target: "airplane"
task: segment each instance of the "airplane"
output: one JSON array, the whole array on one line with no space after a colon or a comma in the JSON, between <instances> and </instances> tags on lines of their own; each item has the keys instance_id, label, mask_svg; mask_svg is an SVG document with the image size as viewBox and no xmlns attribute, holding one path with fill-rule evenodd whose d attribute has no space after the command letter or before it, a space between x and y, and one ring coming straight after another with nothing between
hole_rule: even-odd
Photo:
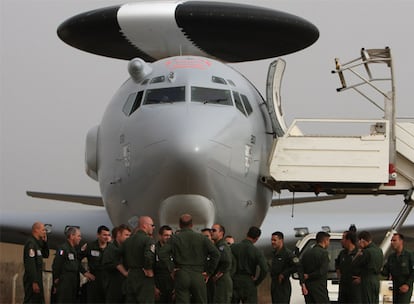
<instances>
[{"instance_id":1,"label":"airplane","mask_svg":"<svg viewBox=\"0 0 414 304\"><path fill-rule=\"evenodd\" d=\"M165 29L171 29L171 17L177 10L183 14L196 8L199 14L198 23L205 11L216 5L221 9L225 8L224 4L212 4L205 2L170 2L168 6L160 0L159 7L168 7L166 20L156 23L158 28L157 35L164 34L180 40L180 47L169 45L161 49L168 51L172 47L175 54L198 52L197 54L164 58L169 53L157 53L161 48L156 45L153 54L150 48L138 55L131 44L137 38L110 28L121 20L126 21L126 27L135 27L130 14L139 14L142 5L149 9L144 2L98 10L76 16L61 25L58 33L62 39L78 48L94 53L105 51L101 55L125 59L140 57L146 59L130 61L130 79L124 83L111 102L100 125L91 129L88 134L86 155L88 175L99 181L103 200L113 224L125 223L133 219L133 215L150 214L159 223L176 226L178 216L184 212L193 213L199 228L221 221L226 222L228 229L240 240L246 232L239 229L241 221L246 228L250 225L261 225L267 213L273 195L272 190L258 180L269 172L266 165L274 137L283 133L285 124L279 107L274 107L276 121L270 114L269 105L248 80L231 68L210 57L239 61L277 57L307 47L316 41L318 34L316 27L301 18L272 10L265 10L266 14L287 18L287 22L297 23L304 27L294 36L289 31L282 32L275 42L258 37L251 45L258 46L261 40L268 53L262 54L233 43L230 56L217 45L210 49L204 45L206 38L190 32L180 36ZM91 26L91 33L82 29L83 22L96 22L101 16L113 36L102 36L90 46L90 42L97 34ZM229 35L219 23L212 23L206 18L205 22L223 43L228 43ZM96 206L100 198L77 196L71 199L84 202L91 199ZM194 28L194 23L183 17L181 26L189 31ZM104 48L110 39L118 40L120 49ZM245 12L251 12L253 7L229 4ZM71 200L69 196L51 194L51 198ZM245 36L250 37L248 30L256 29L243 26ZM162 40L145 42L148 47ZM126 13L115 21L114 15ZM261 7L256 14L264 14ZM193 92L198 97L192 101ZM291 41L292 35L299 41ZM280 45L289 48L280 50ZM234 55L235 49L242 52ZM144 37L150 40L156 36ZM271 25L267 30L273 32Z\"/></svg>"}]
</instances>

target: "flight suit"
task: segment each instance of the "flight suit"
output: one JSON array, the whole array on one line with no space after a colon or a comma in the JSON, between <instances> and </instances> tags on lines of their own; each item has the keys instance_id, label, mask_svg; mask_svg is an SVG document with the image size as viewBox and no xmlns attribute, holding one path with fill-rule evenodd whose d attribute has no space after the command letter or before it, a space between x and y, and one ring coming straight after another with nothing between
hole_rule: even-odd
<instances>
[{"instance_id":1,"label":"flight suit","mask_svg":"<svg viewBox=\"0 0 414 304\"><path fill-rule=\"evenodd\" d=\"M327 276L329 268L329 258L328 251L317 243L315 246L307 251L303 254L301 262L304 274L308 274L308 278L304 281L306 286L308 290L308 295L305 296L306 303L316 303L321 304L330 303L327 287Z\"/></svg>"},{"instance_id":2,"label":"flight suit","mask_svg":"<svg viewBox=\"0 0 414 304\"><path fill-rule=\"evenodd\" d=\"M174 235L171 239L172 254L176 268L175 279L176 303L207 303L207 294L205 281L202 274L204 271L210 276L214 273L220 257L220 253L211 241L203 235L195 232L189 228L183 228L178 235Z\"/></svg>"},{"instance_id":3,"label":"flight suit","mask_svg":"<svg viewBox=\"0 0 414 304\"><path fill-rule=\"evenodd\" d=\"M335 261L335 265L336 269L340 272L339 284L339 288L338 303L347 303L352 304L361 302L361 297L360 284L355 284L352 276L360 276L360 273L355 264L353 264L353 260L356 256L358 252L358 248L355 247L353 251L348 251L347 249L343 249L338 255L337 259Z\"/></svg>"},{"instance_id":4,"label":"flight suit","mask_svg":"<svg viewBox=\"0 0 414 304\"><path fill-rule=\"evenodd\" d=\"M53 278L53 282L58 279L58 283L54 283L54 287L56 288L56 303L76 303L77 301L80 284L80 277L79 273L85 273L86 271L81 264L77 250L67 242L64 242L57 250L52 266Z\"/></svg>"},{"instance_id":5,"label":"flight suit","mask_svg":"<svg viewBox=\"0 0 414 304\"><path fill-rule=\"evenodd\" d=\"M360 255L354 260L360 269L361 283L361 303L379 303L379 275L380 275L383 262L383 254L381 249L375 244L371 242L367 247L363 249Z\"/></svg>"},{"instance_id":6,"label":"flight suit","mask_svg":"<svg viewBox=\"0 0 414 304\"><path fill-rule=\"evenodd\" d=\"M272 280L271 283L271 289L272 303L290 303L291 291L290 275L298 271L299 260L292 252L285 247L283 247L278 251L274 250L272 256L272 262L270 271ZM283 275L283 280L279 283L279 275Z\"/></svg>"},{"instance_id":7,"label":"flight suit","mask_svg":"<svg viewBox=\"0 0 414 304\"><path fill-rule=\"evenodd\" d=\"M42 240L37 240L35 237L31 236L26 240L24 247L23 258L25 273L24 271L23 282L25 294L23 303L45 303L44 297L43 280L42 274L43 270L43 258L49 258L49 251L48 244ZM33 283L37 283L40 289L40 293L34 293L32 285Z\"/></svg>"},{"instance_id":8,"label":"flight suit","mask_svg":"<svg viewBox=\"0 0 414 304\"><path fill-rule=\"evenodd\" d=\"M127 290L126 303L154 303L154 277L149 277L145 275L144 270L153 270L155 259L155 245L151 237L141 230L139 230L126 240L122 245L123 261L128 270L127 285Z\"/></svg>"},{"instance_id":9,"label":"flight suit","mask_svg":"<svg viewBox=\"0 0 414 304\"><path fill-rule=\"evenodd\" d=\"M89 272L95 276L95 280L88 282L86 286L87 294L87 303L105 303L105 292L103 284L103 266L102 259L105 248L100 248L98 240L96 240L88 243L82 247L81 252L81 260L86 257L88 261Z\"/></svg>"},{"instance_id":10,"label":"flight suit","mask_svg":"<svg viewBox=\"0 0 414 304\"><path fill-rule=\"evenodd\" d=\"M224 239L220 239L216 244L216 246L220 253L220 258L215 272L211 279L214 283L214 288L213 303L231 303L232 294L233 290L233 282L231 277L232 261L232 255L231 250Z\"/></svg>"},{"instance_id":11,"label":"flight suit","mask_svg":"<svg viewBox=\"0 0 414 304\"><path fill-rule=\"evenodd\" d=\"M386 276L387 278L391 276L393 283L393 303L397 304L402 304L409 303L412 295L412 290L414 279L414 254L404 248L399 256L394 252L389 256L386 264L383 269L382 274ZM399 292L399 287L405 284L409 285L409 290L407 293L403 293Z\"/></svg>"},{"instance_id":12,"label":"flight suit","mask_svg":"<svg viewBox=\"0 0 414 304\"><path fill-rule=\"evenodd\" d=\"M264 279L268 271L268 266L262 252L259 251L250 240L244 239L239 243L231 245L231 250L235 258L236 264L236 269L233 278L233 292L232 303L239 303L240 301L243 303L257 303L257 287ZM260 272L256 280L255 281L256 269L259 266Z\"/></svg>"},{"instance_id":13,"label":"flight suit","mask_svg":"<svg viewBox=\"0 0 414 304\"><path fill-rule=\"evenodd\" d=\"M120 245L114 240L113 242L108 244L107 248L103 252L102 262L104 271L103 272L103 284L105 292L105 303L125 303L126 287L126 277L118 271L116 267L122 263L122 258L121 254Z\"/></svg>"},{"instance_id":14,"label":"flight suit","mask_svg":"<svg viewBox=\"0 0 414 304\"><path fill-rule=\"evenodd\" d=\"M174 287L174 282L171 275L174 269L174 264L171 251L171 244L167 243L163 245L158 241L155 248L156 256L154 272L155 276L155 283L156 287L160 290L160 297L157 303L174 303L172 298Z\"/></svg>"}]
</instances>

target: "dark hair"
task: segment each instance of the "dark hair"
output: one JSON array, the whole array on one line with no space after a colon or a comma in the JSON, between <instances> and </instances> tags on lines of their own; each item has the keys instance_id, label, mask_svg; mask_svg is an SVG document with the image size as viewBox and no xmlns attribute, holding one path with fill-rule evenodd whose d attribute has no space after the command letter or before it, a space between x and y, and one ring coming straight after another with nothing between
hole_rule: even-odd
<instances>
[{"instance_id":1,"label":"dark hair","mask_svg":"<svg viewBox=\"0 0 414 304\"><path fill-rule=\"evenodd\" d=\"M404 235L400 233L394 233L393 236L397 236L402 240L404 241Z\"/></svg>"},{"instance_id":2,"label":"dark hair","mask_svg":"<svg viewBox=\"0 0 414 304\"><path fill-rule=\"evenodd\" d=\"M358 239L360 240L362 239L369 242L372 241L372 237L370 233L367 231L361 231L358 235Z\"/></svg>"},{"instance_id":3,"label":"dark hair","mask_svg":"<svg viewBox=\"0 0 414 304\"><path fill-rule=\"evenodd\" d=\"M224 226L223 226L220 224L214 224L218 226L220 231L224 233L222 234L225 234L225 230Z\"/></svg>"},{"instance_id":4,"label":"dark hair","mask_svg":"<svg viewBox=\"0 0 414 304\"><path fill-rule=\"evenodd\" d=\"M160 227L158 232L160 236L161 235L167 230L170 231L174 230L170 227L171 226L166 225L164 225Z\"/></svg>"},{"instance_id":5,"label":"dark hair","mask_svg":"<svg viewBox=\"0 0 414 304\"><path fill-rule=\"evenodd\" d=\"M103 231L107 231L109 232L110 230L107 226L103 225L102 225L98 227L97 232L99 234Z\"/></svg>"},{"instance_id":6,"label":"dark hair","mask_svg":"<svg viewBox=\"0 0 414 304\"><path fill-rule=\"evenodd\" d=\"M257 227L255 226L251 226L253 227L250 227L248 231L247 236L254 239L258 239L259 238L261 234L261 230Z\"/></svg>"},{"instance_id":7,"label":"dark hair","mask_svg":"<svg viewBox=\"0 0 414 304\"><path fill-rule=\"evenodd\" d=\"M355 231L347 231L343 232L345 233L345 238L346 240L350 240L353 245L356 245L357 241L357 236Z\"/></svg>"},{"instance_id":8,"label":"dark hair","mask_svg":"<svg viewBox=\"0 0 414 304\"><path fill-rule=\"evenodd\" d=\"M187 228L192 226L192 219L191 215L187 214L185 214L181 216L179 220L179 224L181 228Z\"/></svg>"},{"instance_id":9,"label":"dark hair","mask_svg":"<svg viewBox=\"0 0 414 304\"><path fill-rule=\"evenodd\" d=\"M205 228L201 229L201 232L205 232L206 231L211 232L211 229L209 228Z\"/></svg>"},{"instance_id":10,"label":"dark hair","mask_svg":"<svg viewBox=\"0 0 414 304\"><path fill-rule=\"evenodd\" d=\"M321 231L317 233L316 238L316 243L320 243L325 239L330 237L330 234L324 231Z\"/></svg>"},{"instance_id":11,"label":"dark hair","mask_svg":"<svg viewBox=\"0 0 414 304\"><path fill-rule=\"evenodd\" d=\"M274 233L273 231L272 236L277 236L278 238L283 240L284 238L284 234L282 232L278 231L275 232Z\"/></svg>"}]
</instances>

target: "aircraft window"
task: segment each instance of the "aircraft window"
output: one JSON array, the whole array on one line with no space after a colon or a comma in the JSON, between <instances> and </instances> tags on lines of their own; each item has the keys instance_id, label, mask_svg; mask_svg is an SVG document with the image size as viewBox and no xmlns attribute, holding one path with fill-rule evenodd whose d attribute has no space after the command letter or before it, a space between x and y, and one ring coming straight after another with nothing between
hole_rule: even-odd
<instances>
[{"instance_id":1,"label":"aircraft window","mask_svg":"<svg viewBox=\"0 0 414 304\"><path fill-rule=\"evenodd\" d=\"M132 108L129 115L131 115L133 113L140 107L143 95L143 91L140 91L138 92L136 97Z\"/></svg>"},{"instance_id":2,"label":"aircraft window","mask_svg":"<svg viewBox=\"0 0 414 304\"><path fill-rule=\"evenodd\" d=\"M233 95L236 107L243 115L247 116L245 110L243 106L243 104L240 98L240 96L238 92L233 91Z\"/></svg>"},{"instance_id":3,"label":"aircraft window","mask_svg":"<svg viewBox=\"0 0 414 304\"><path fill-rule=\"evenodd\" d=\"M227 79L227 81L230 85L235 86L235 83L231 80Z\"/></svg>"},{"instance_id":4,"label":"aircraft window","mask_svg":"<svg viewBox=\"0 0 414 304\"><path fill-rule=\"evenodd\" d=\"M131 112L131 110L134 104L137 94L138 93L133 93L129 95L125 104L124 105L122 110L125 114L125 115L129 116Z\"/></svg>"},{"instance_id":5,"label":"aircraft window","mask_svg":"<svg viewBox=\"0 0 414 304\"><path fill-rule=\"evenodd\" d=\"M210 104L214 104L227 105L232 106L233 104L230 91L228 90L217 89L200 87L191 87L191 101L196 102L202 102L205 104L209 103Z\"/></svg>"},{"instance_id":6,"label":"aircraft window","mask_svg":"<svg viewBox=\"0 0 414 304\"><path fill-rule=\"evenodd\" d=\"M146 92L145 98L143 103L144 105L151 104L171 103L176 102L184 102L185 100L185 87L183 86L181 87L171 87L155 89L148 89Z\"/></svg>"},{"instance_id":7,"label":"aircraft window","mask_svg":"<svg viewBox=\"0 0 414 304\"><path fill-rule=\"evenodd\" d=\"M253 112L253 110L250 103L246 95L241 94L241 97L245 108L248 116L249 115Z\"/></svg>"},{"instance_id":8,"label":"aircraft window","mask_svg":"<svg viewBox=\"0 0 414 304\"><path fill-rule=\"evenodd\" d=\"M160 83L165 81L165 76L160 76L152 78L150 83L152 84L155 83Z\"/></svg>"},{"instance_id":9,"label":"aircraft window","mask_svg":"<svg viewBox=\"0 0 414 304\"><path fill-rule=\"evenodd\" d=\"M144 79L146 80L142 81L141 85L146 85L149 81L149 79Z\"/></svg>"},{"instance_id":10,"label":"aircraft window","mask_svg":"<svg viewBox=\"0 0 414 304\"><path fill-rule=\"evenodd\" d=\"M143 90L139 92L130 94L127 99L127 100L124 105L122 111L128 116L129 116L138 109L141 103L142 98L143 94Z\"/></svg>"},{"instance_id":11,"label":"aircraft window","mask_svg":"<svg viewBox=\"0 0 414 304\"><path fill-rule=\"evenodd\" d=\"M212 82L222 84L227 84L226 80L220 77L214 76L212 76Z\"/></svg>"}]
</instances>

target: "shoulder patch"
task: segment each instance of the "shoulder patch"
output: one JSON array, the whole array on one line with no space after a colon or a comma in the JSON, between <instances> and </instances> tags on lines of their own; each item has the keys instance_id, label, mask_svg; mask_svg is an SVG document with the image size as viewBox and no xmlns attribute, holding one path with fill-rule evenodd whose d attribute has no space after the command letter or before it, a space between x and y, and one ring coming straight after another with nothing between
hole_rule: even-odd
<instances>
[{"instance_id":1,"label":"shoulder patch","mask_svg":"<svg viewBox=\"0 0 414 304\"><path fill-rule=\"evenodd\" d=\"M59 254L61 257L64 253L64 250L62 249L60 251L59 249Z\"/></svg>"},{"instance_id":2,"label":"shoulder patch","mask_svg":"<svg viewBox=\"0 0 414 304\"><path fill-rule=\"evenodd\" d=\"M32 249L29 249L29 257L35 257L35 253L34 249L30 248Z\"/></svg>"},{"instance_id":3,"label":"shoulder patch","mask_svg":"<svg viewBox=\"0 0 414 304\"><path fill-rule=\"evenodd\" d=\"M221 251L225 250L224 249L224 245L220 246L217 248Z\"/></svg>"},{"instance_id":4,"label":"shoulder patch","mask_svg":"<svg viewBox=\"0 0 414 304\"><path fill-rule=\"evenodd\" d=\"M151 244L150 247L150 251L153 253L155 253L155 244Z\"/></svg>"},{"instance_id":5,"label":"shoulder patch","mask_svg":"<svg viewBox=\"0 0 414 304\"><path fill-rule=\"evenodd\" d=\"M81 247L81 251L85 251L87 247L87 243L86 243Z\"/></svg>"}]
</instances>

